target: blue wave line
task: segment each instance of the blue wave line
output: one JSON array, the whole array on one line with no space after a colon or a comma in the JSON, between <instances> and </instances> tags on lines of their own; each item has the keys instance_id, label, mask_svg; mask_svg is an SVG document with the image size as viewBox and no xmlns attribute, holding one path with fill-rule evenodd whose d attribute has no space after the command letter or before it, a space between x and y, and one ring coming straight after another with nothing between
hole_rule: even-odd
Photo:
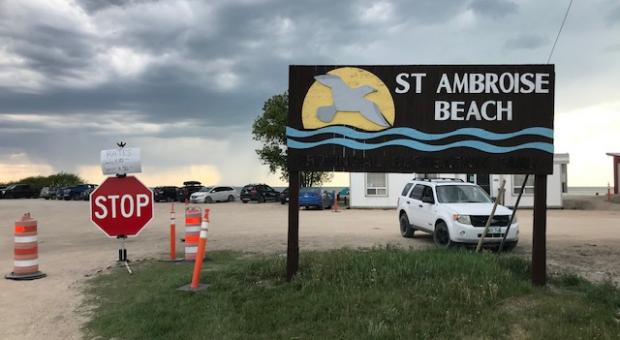
<instances>
[{"instance_id":1,"label":"blue wave line","mask_svg":"<svg viewBox=\"0 0 620 340\"><path fill-rule=\"evenodd\" d=\"M497 133L478 128L462 128L451 132L434 134L422 132L418 130L409 128L393 128L376 132L363 132L344 126L329 126L314 130L299 130L289 127L286 128L287 136L301 138L313 136L326 133L335 133L349 138L360 139L367 139L379 137L387 135L399 135L415 139L428 141L437 140L456 135L461 135L474 136L489 140L503 140L522 135L535 135L553 139L553 130L548 128L538 127L528 128L513 132L507 133Z\"/></svg>"},{"instance_id":2,"label":"blue wave line","mask_svg":"<svg viewBox=\"0 0 620 340\"><path fill-rule=\"evenodd\" d=\"M532 142L508 147L492 145L484 142L471 140L467 141L460 141L442 145L431 145L410 140L400 139L373 144L367 144L350 139L340 138L332 138L330 139L314 142L302 142L290 139L288 140L287 144L289 148L300 149L307 149L322 145L331 144L339 145L358 150L368 150L380 148L386 146L402 146L421 151L428 152L440 151L452 148L465 147L476 149L489 153L505 153L525 149L535 149L550 153L553 153L553 145L549 143L537 142Z\"/></svg>"}]
</instances>

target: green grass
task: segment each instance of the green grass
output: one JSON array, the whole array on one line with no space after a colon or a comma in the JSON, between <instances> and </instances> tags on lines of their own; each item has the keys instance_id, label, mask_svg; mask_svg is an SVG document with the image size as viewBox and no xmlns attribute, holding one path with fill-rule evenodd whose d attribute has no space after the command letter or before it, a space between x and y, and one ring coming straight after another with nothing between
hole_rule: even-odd
<instances>
[{"instance_id":1,"label":"green grass","mask_svg":"<svg viewBox=\"0 0 620 340\"><path fill-rule=\"evenodd\" d=\"M290 284L284 278L285 258L227 252L211 252L200 281L210 284L206 291L195 293L178 291L177 288L189 282L192 266L158 262L134 264L134 276L120 268L90 280L87 290L87 303L93 311L93 316L84 329L88 337L128 339L454 339L497 339L501 338L538 339L620 339L620 323L615 318L620 309L620 291L610 284L595 285L573 276L564 276L552 279L548 288L534 288L530 285L528 263L516 257L504 256L498 258L491 254L476 254L469 251L413 251L389 247L380 249L358 250L347 249L325 252L305 252L301 254L300 275Z\"/></svg>"}]
</instances>

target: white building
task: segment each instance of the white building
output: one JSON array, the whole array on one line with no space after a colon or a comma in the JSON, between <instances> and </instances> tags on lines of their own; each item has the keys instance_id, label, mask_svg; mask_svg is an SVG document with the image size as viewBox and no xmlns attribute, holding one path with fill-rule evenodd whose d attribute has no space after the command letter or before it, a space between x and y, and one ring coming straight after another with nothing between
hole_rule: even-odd
<instances>
[{"instance_id":1,"label":"white building","mask_svg":"<svg viewBox=\"0 0 620 340\"><path fill-rule=\"evenodd\" d=\"M392 173L350 173L350 207L355 208L395 208L398 197L407 182L416 177L424 177L424 175ZM477 183L494 197L498 194L502 178L506 180L504 200L506 206L512 207L515 203L525 175L443 174L431 176L438 177L462 178L462 180ZM569 154L554 154L553 174L547 177L547 207L552 208L559 208L563 207L562 195L567 189L567 165L569 161ZM529 208L533 206L533 196L534 176L530 175L519 207Z\"/></svg>"}]
</instances>

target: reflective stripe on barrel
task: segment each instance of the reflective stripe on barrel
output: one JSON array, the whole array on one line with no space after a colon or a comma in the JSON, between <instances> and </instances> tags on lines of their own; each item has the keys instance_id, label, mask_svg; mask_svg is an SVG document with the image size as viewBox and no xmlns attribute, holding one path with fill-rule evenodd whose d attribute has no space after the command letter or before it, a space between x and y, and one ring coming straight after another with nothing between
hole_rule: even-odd
<instances>
[{"instance_id":1,"label":"reflective stripe on barrel","mask_svg":"<svg viewBox=\"0 0 620 340\"><path fill-rule=\"evenodd\" d=\"M39 271L38 254L37 227L37 221L31 217L29 213L27 213L19 220L15 222L14 235L14 265L13 274L32 274Z\"/></svg>"},{"instance_id":2,"label":"reflective stripe on barrel","mask_svg":"<svg viewBox=\"0 0 620 340\"><path fill-rule=\"evenodd\" d=\"M184 242L185 250L185 260L195 260L199 238L201 222L202 222L201 214L201 210L195 207L190 207L185 210L185 244Z\"/></svg>"}]
</instances>

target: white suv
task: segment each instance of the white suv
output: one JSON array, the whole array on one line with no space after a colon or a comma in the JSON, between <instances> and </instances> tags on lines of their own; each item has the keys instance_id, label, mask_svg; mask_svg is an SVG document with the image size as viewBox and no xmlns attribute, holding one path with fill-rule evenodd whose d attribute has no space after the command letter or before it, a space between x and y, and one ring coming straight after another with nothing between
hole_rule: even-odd
<instances>
[{"instance_id":1,"label":"white suv","mask_svg":"<svg viewBox=\"0 0 620 340\"><path fill-rule=\"evenodd\" d=\"M403 237L412 238L416 229L433 234L434 243L439 247L447 248L457 243L472 244L478 243L492 209L494 203L487 193L476 184L463 182L457 179L416 179L406 184L398 200L398 216L400 224L400 230ZM504 206L498 205L489 229L485 237L485 245L499 245L506 231L512 211ZM519 228L515 216L504 245L504 249L511 250L517 245L518 241Z\"/></svg>"},{"instance_id":2,"label":"white suv","mask_svg":"<svg viewBox=\"0 0 620 340\"><path fill-rule=\"evenodd\" d=\"M234 201L237 196L236 190L231 187L223 186L216 186L214 187L205 187L195 193L191 194L190 199L190 203L205 203L222 202L227 201L229 202Z\"/></svg>"}]
</instances>

